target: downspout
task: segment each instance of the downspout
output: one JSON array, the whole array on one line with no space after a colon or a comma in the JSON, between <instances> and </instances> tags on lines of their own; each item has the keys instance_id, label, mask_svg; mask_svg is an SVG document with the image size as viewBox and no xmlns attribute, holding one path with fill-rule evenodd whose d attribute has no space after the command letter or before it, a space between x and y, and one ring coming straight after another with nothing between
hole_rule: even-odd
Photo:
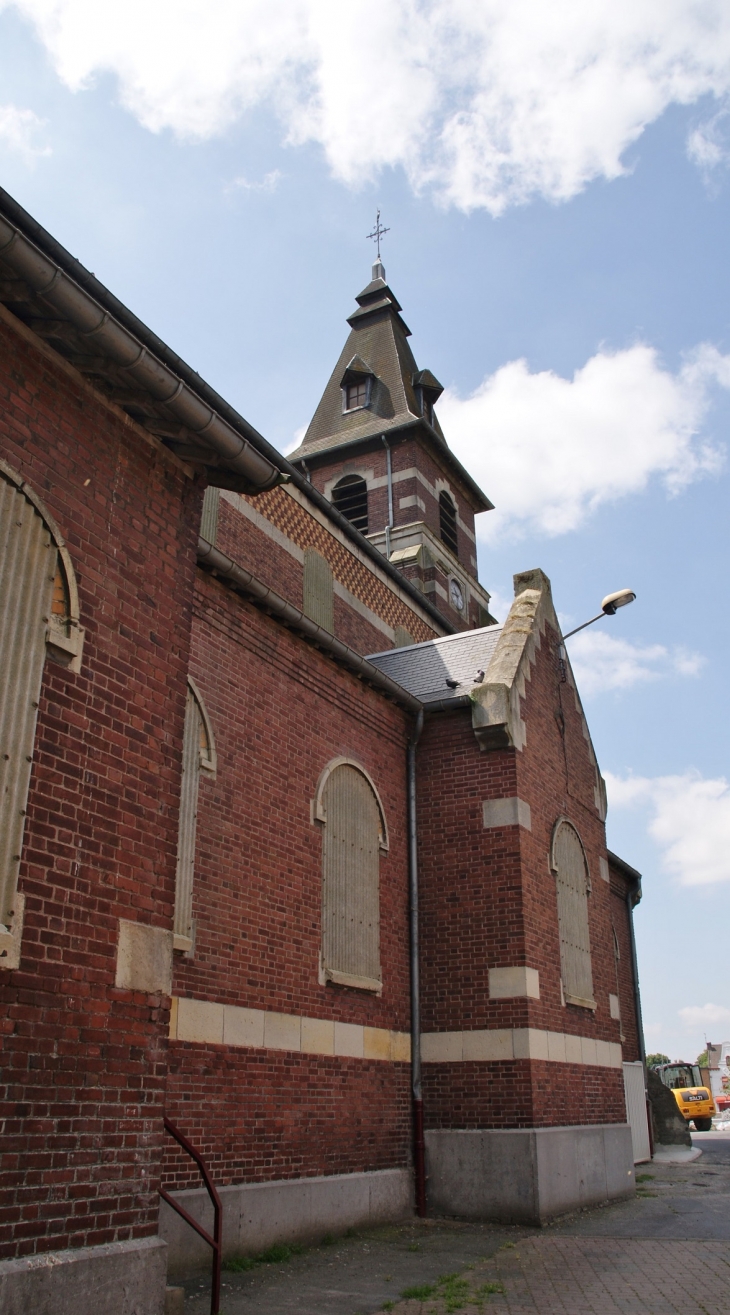
<instances>
[{"instance_id":1,"label":"downspout","mask_svg":"<svg viewBox=\"0 0 730 1315\"><path fill-rule=\"evenodd\" d=\"M382 441L386 449L387 473L388 509L388 522L385 529L386 551L386 558L390 562L391 548L391 533L394 523L393 492L392 469L392 461L391 448L385 436L381 435Z\"/></svg>"},{"instance_id":2,"label":"downspout","mask_svg":"<svg viewBox=\"0 0 730 1315\"><path fill-rule=\"evenodd\" d=\"M421 1067L421 1042L419 956L419 904L416 803L416 749L423 729L424 713L422 708L417 714L413 736L409 742L407 753L409 886L411 1018L411 1068L413 1127L413 1142L416 1212L419 1217L426 1216L426 1186L424 1124Z\"/></svg>"},{"instance_id":3,"label":"downspout","mask_svg":"<svg viewBox=\"0 0 730 1315\"><path fill-rule=\"evenodd\" d=\"M641 1005L639 988L638 967L635 939L632 896L635 892L628 890L626 896L626 902L630 936L630 946L633 982L634 988L634 1001L638 1041L644 1077L646 1111L650 1153L652 1160L654 1156L654 1127L652 1106L649 1098L645 1046Z\"/></svg>"},{"instance_id":4,"label":"downspout","mask_svg":"<svg viewBox=\"0 0 730 1315\"><path fill-rule=\"evenodd\" d=\"M634 931L632 895L636 893L629 890L626 895L626 899L630 936L630 944L633 982L634 986L634 999L638 1040L641 1060L643 1065L646 1079L646 1058L641 1005L639 988L638 965Z\"/></svg>"}]
</instances>

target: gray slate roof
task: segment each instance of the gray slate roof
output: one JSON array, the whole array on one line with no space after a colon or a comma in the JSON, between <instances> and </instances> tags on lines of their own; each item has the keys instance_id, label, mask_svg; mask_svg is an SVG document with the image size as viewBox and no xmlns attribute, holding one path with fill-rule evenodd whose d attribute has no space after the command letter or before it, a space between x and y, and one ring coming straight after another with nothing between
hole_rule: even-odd
<instances>
[{"instance_id":1,"label":"gray slate roof","mask_svg":"<svg viewBox=\"0 0 730 1315\"><path fill-rule=\"evenodd\" d=\"M361 305L349 320L351 331L300 447L289 456L292 460L313 455L350 441L359 441L415 421L421 416L412 380L417 371L417 366L407 341L410 332L401 318L399 303L386 283L379 279L370 284L357 298ZM359 356L375 377L370 408L343 414L341 384L344 371L354 356ZM436 432L443 442L443 435L437 427Z\"/></svg>"},{"instance_id":2,"label":"gray slate roof","mask_svg":"<svg viewBox=\"0 0 730 1315\"><path fill-rule=\"evenodd\" d=\"M429 370L419 371L408 341L410 333L400 314L400 304L383 277L377 277L356 297L359 307L348 319L351 331L300 446L288 454L290 462L295 463L337 450L341 454L346 445L367 442L393 432L416 428L471 493L475 511L490 510L493 505L449 448L436 415L432 410L430 423L422 414L416 388L425 386L435 402L443 388ZM342 379L354 357L374 376L370 404L365 408L342 413ZM373 268L385 274L383 266L379 264Z\"/></svg>"},{"instance_id":3,"label":"gray slate roof","mask_svg":"<svg viewBox=\"0 0 730 1315\"><path fill-rule=\"evenodd\" d=\"M457 699L468 693L478 682L476 678L480 670L486 672L503 628L499 626L489 626L368 656L368 660L425 704L450 699ZM447 678L459 681L458 687L452 689L447 685Z\"/></svg>"}]
</instances>

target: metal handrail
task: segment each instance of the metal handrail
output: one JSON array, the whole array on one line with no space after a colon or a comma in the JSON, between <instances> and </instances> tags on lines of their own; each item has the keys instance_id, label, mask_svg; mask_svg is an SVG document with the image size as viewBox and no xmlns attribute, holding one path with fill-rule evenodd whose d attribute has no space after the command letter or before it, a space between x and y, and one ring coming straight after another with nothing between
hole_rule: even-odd
<instances>
[{"instance_id":1,"label":"metal handrail","mask_svg":"<svg viewBox=\"0 0 730 1315\"><path fill-rule=\"evenodd\" d=\"M213 1249L211 1302L210 1315L219 1315L220 1299L222 1247L222 1205L219 1195L201 1156L174 1123L165 1116L164 1121L165 1130L174 1138L185 1152L196 1162L213 1205L214 1215L213 1237L163 1188L158 1189L161 1198L185 1220L203 1239Z\"/></svg>"}]
</instances>

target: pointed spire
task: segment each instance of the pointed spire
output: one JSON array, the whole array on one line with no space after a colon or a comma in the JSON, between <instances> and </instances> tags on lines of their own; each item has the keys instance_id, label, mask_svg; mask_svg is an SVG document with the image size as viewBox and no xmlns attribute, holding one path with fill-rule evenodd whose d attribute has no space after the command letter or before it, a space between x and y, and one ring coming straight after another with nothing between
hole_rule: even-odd
<instances>
[{"instance_id":1,"label":"pointed spire","mask_svg":"<svg viewBox=\"0 0 730 1315\"><path fill-rule=\"evenodd\" d=\"M379 257L372 267L372 281L380 280L384 283L387 283L385 268Z\"/></svg>"}]
</instances>

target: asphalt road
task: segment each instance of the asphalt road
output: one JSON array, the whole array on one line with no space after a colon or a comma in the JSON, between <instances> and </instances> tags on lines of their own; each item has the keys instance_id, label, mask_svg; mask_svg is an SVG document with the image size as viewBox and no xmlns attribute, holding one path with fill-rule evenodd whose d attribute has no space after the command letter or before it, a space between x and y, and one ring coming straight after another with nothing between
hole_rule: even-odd
<instances>
[{"instance_id":1,"label":"asphalt road","mask_svg":"<svg viewBox=\"0 0 730 1315\"><path fill-rule=\"evenodd\" d=\"M568 1216L542 1230L432 1219L366 1231L309 1249L282 1262L262 1265L239 1275L224 1270L221 1311L225 1315L374 1315L411 1285L431 1282L444 1273L456 1273L504 1251L504 1243L544 1239L554 1238L559 1248L576 1238L574 1249L585 1250L583 1239L605 1239L607 1259L620 1253L610 1239L666 1243L730 1241L730 1130L693 1135L693 1143L702 1149L702 1157L688 1164L652 1164L637 1166L637 1196L633 1200ZM206 1315L210 1308L208 1276L195 1275L186 1280L186 1315ZM682 1302L684 1315L705 1310L690 1299ZM706 1307L730 1312L730 1281L726 1305ZM656 1306L624 1308L674 1310L674 1305ZM593 1304L570 1309L594 1309Z\"/></svg>"}]
</instances>

